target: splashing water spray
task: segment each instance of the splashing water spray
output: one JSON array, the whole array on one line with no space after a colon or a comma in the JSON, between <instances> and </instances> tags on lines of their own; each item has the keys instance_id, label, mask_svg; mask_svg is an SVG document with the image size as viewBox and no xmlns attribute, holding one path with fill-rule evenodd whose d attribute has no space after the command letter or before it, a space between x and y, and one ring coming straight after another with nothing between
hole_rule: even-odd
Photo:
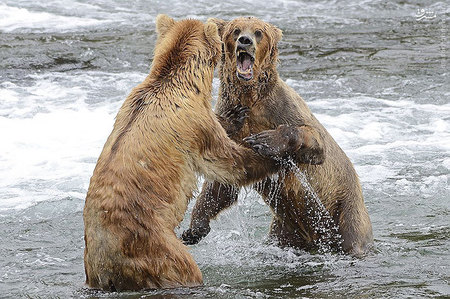
<instances>
[{"instance_id":1,"label":"splashing water spray","mask_svg":"<svg viewBox=\"0 0 450 299\"><path fill-rule=\"evenodd\" d=\"M286 165L289 170L294 174L304 188L305 194L305 199L306 213L308 216L308 221L313 229L316 236L315 242L318 247L319 252L323 253L337 250L338 251L342 251L342 238L339 232L339 228L330 214L321 201L319 197L312 187L303 171L299 168L291 158L288 159L281 162Z\"/></svg>"}]
</instances>

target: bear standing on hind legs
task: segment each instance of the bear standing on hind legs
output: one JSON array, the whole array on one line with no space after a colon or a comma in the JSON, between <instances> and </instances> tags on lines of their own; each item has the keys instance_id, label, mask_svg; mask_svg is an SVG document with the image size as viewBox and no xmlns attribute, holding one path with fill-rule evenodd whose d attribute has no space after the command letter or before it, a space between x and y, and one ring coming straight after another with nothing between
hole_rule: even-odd
<instances>
[{"instance_id":1,"label":"bear standing on hind legs","mask_svg":"<svg viewBox=\"0 0 450 299\"><path fill-rule=\"evenodd\" d=\"M229 138L212 111L210 102L214 68L220 58L221 44L216 25L211 22L205 24L195 20L183 20L177 22L165 15L159 15L156 22L158 37L150 73L144 81L133 89L118 112L113 129L105 144L90 181L83 214L85 229L85 250L84 259L87 284L91 287L115 291L202 285L202 274L186 247L175 235L174 229L182 220L189 200L197 184L197 173L222 183L239 184L263 177L274 166L269 163L266 169L261 169L262 158L251 150L237 145Z\"/></svg>"},{"instance_id":2,"label":"bear standing on hind legs","mask_svg":"<svg viewBox=\"0 0 450 299\"><path fill-rule=\"evenodd\" d=\"M278 178L268 176L256 189L273 211L273 220L270 233L281 245L309 249L317 249L317 245L328 242L334 250L342 249L349 254L362 255L373 242L371 222L365 205L359 180L351 162L327 131L314 116L302 98L279 77L276 67L278 56L277 44L282 36L281 30L272 25L252 17L242 17L228 22L216 19L212 19L218 26L223 44L223 51L219 74L221 81L216 109L216 113L224 113L238 104L251 108L242 128L229 137L238 142L247 137L245 141L263 156L284 159L292 159L296 165L306 176L309 184L318 196L332 221L321 221L326 230L317 230L317 224L312 219L308 192L296 177L293 171L280 172ZM216 182L212 183L206 182L193 210L190 228L182 234L186 244L196 243L210 231L209 222L222 210L232 205L237 199L238 191L231 187ZM330 233L337 225L337 231L334 235Z\"/></svg>"}]
</instances>

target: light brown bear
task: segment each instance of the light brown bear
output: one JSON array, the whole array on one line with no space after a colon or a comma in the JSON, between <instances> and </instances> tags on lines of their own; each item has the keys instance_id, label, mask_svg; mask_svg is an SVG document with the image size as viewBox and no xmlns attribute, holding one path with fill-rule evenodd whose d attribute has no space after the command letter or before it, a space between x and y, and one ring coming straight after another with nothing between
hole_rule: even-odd
<instances>
[{"instance_id":1,"label":"light brown bear","mask_svg":"<svg viewBox=\"0 0 450 299\"><path fill-rule=\"evenodd\" d=\"M243 17L227 22L216 19L212 19L218 26L224 44L221 65L219 69L220 85L216 113L225 113L237 104L250 107L250 111L242 128L230 137L239 143L245 137L252 135L244 140L262 155L286 160L292 159L297 167L306 175L308 183L312 188L312 192L302 184L292 171L280 172L277 178L268 176L262 183L255 185L257 190L271 208L274 215L270 233L282 245L308 249L316 249L320 246L326 245L334 249L357 255L363 254L373 241L371 222L364 202L360 183L352 163L327 131L314 116L303 99L279 77L276 67L278 58L277 44L282 36L282 31L272 25L252 17ZM233 204L237 200L238 190L216 183L205 183L193 211L190 228L182 234L186 244L196 243L210 231L209 223L219 212ZM315 202L313 193L317 194L321 201Z\"/></svg>"},{"instance_id":2,"label":"light brown bear","mask_svg":"<svg viewBox=\"0 0 450 299\"><path fill-rule=\"evenodd\" d=\"M85 239L85 264L86 282L91 287L115 291L202 285L202 274L186 247L175 235L174 230L183 218L188 201L197 185L197 172L209 179L231 184L251 181L250 177L263 177L270 169L261 169L262 158L250 149L239 146L230 139L212 111L210 104L213 74L221 53L221 43L216 25L212 22L204 23L194 20L175 21L166 15L158 15L156 22L158 37L150 73L143 82L133 89L118 112L112 132L107 140L91 178L84 209Z\"/></svg>"}]
</instances>

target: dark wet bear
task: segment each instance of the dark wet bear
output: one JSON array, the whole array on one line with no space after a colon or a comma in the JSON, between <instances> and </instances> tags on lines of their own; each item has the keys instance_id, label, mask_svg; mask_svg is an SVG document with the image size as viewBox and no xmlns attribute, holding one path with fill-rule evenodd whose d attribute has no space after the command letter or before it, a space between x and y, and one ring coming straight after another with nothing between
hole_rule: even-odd
<instances>
[{"instance_id":1,"label":"dark wet bear","mask_svg":"<svg viewBox=\"0 0 450 299\"><path fill-rule=\"evenodd\" d=\"M216 111L219 115L229 110L237 104L250 107L248 117L241 129L230 136L238 143L247 136L246 142L263 156L284 159L291 159L306 176L309 183L325 208L324 214L333 220L323 224L327 231L318 231L310 210L307 191L296 177L293 171L281 172L276 179L269 176L256 188L273 211L273 220L270 233L282 245L311 249L317 248L319 243L328 242L334 249L357 255L362 255L373 242L371 221L364 203L361 187L355 169L346 155L327 131L314 116L303 99L279 77L276 67L278 56L277 44L282 36L282 31L272 25L252 17L244 17L227 22L216 19L212 20L217 24L224 44L219 76L221 81ZM196 243L209 232L209 221L225 208L233 204L237 199L238 191L230 187L215 182L205 184L193 210L190 228L182 235L186 243ZM338 233L332 233L336 224Z\"/></svg>"}]
</instances>

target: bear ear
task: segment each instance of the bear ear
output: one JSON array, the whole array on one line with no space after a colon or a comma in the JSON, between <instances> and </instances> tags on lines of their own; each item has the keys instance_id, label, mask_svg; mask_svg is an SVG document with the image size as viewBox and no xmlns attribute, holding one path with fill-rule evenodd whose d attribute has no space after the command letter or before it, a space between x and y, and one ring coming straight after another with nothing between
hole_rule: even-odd
<instances>
[{"instance_id":1,"label":"bear ear","mask_svg":"<svg viewBox=\"0 0 450 299\"><path fill-rule=\"evenodd\" d=\"M222 39L223 38L223 34L225 26L230 22L226 21L225 21L221 19L215 18L209 18L206 23L211 22L217 25L219 37Z\"/></svg>"},{"instance_id":2,"label":"bear ear","mask_svg":"<svg viewBox=\"0 0 450 299\"><path fill-rule=\"evenodd\" d=\"M218 31L218 28L216 24L215 23L208 20L205 25L204 31L207 39L209 43L213 44L217 44L221 42Z\"/></svg>"},{"instance_id":3,"label":"bear ear","mask_svg":"<svg viewBox=\"0 0 450 299\"><path fill-rule=\"evenodd\" d=\"M175 23L176 23L175 20L164 14L159 14L156 19L156 30L158 34L158 36L164 36Z\"/></svg>"},{"instance_id":4,"label":"bear ear","mask_svg":"<svg viewBox=\"0 0 450 299\"><path fill-rule=\"evenodd\" d=\"M281 40L282 36L282 30L281 30L277 27L273 25L271 25L272 36L275 46Z\"/></svg>"},{"instance_id":5,"label":"bear ear","mask_svg":"<svg viewBox=\"0 0 450 299\"><path fill-rule=\"evenodd\" d=\"M282 36L282 30L281 30L275 26L270 24L269 35L271 40L270 45L270 57L273 59L277 59L278 55L278 42L281 40Z\"/></svg>"}]
</instances>

